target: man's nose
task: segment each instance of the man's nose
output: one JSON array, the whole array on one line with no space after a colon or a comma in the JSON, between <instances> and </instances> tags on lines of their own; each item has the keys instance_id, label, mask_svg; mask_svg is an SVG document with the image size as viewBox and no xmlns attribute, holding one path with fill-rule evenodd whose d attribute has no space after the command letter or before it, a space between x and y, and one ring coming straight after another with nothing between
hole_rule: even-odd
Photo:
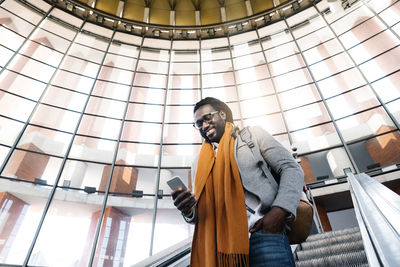
<instances>
[{"instance_id":1,"label":"man's nose","mask_svg":"<svg viewBox=\"0 0 400 267\"><path fill-rule=\"evenodd\" d=\"M210 122L204 121L203 120L202 129L204 129L208 128L208 127L210 124ZM205 126L206 125L208 126Z\"/></svg>"}]
</instances>

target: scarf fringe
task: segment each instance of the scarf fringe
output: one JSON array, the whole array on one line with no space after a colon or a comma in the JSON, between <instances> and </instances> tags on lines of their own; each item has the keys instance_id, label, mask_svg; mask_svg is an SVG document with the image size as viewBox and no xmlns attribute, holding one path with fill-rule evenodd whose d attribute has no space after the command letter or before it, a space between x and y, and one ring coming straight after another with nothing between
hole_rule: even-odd
<instances>
[{"instance_id":1,"label":"scarf fringe","mask_svg":"<svg viewBox=\"0 0 400 267\"><path fill-rule=\"evenodd\" d=\"M250 266L249 263L249 255L247 254L227 254L220 252L219 251L217 255L218 265L220 267L245 267Z\"/></svg>"}]
</instances>

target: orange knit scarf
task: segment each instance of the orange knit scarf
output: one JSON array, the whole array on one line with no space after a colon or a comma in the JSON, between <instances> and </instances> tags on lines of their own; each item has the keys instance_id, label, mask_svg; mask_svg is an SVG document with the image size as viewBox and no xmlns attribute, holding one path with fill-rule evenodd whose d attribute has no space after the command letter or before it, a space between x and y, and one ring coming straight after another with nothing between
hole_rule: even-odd
<instances>
[{"instance_id":1,"label":"orange knit scarf","mask_svg":"<svg viewBox=\"0 0 400 267\"><path fill-rule=\"evenodd\" d=\"M197 166L195 181L195 194L197 199L196 210L197 217L193 239L191 255L191 267L238 266L249 266L249 242L247 220L243 189L237 164L234 158L234 138L230 135L234 124L226 123L224 134L220 141L216 159L211 143L204 142L201 149Z\"/></svg>"}]
</instances>

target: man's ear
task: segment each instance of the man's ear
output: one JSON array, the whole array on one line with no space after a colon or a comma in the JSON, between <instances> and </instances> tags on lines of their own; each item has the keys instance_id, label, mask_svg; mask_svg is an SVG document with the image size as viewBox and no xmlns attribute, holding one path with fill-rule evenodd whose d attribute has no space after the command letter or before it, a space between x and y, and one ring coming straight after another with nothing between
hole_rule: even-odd
<instances>
[{"instance_id":1,"label":"man's ear","mask_svg":"<svg viewBox=\"0 0 400 267\"><path fill-rule=\"evenodd\" d=\"M226 113L224 111L220 111L219 113L221 118L225 121L226 121Z\"/></svg>"}]
</instances>

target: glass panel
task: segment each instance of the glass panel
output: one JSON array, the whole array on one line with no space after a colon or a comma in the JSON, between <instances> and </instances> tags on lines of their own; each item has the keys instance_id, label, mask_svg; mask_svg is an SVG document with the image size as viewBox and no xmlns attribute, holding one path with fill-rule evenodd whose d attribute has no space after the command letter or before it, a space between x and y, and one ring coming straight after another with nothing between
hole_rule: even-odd
<instances>
[{"instance_id":1,"label":"glass panel","mask_svg":"<svg viewBox=\"0 0 400 267\"><path fill-rule=\"evenodd\" d=\"M251 82L263 79L268 78L270 77L268 67L265 65L260 65L262 66L252 67L248 68L237 71L235 73L237 81L238 84Z\"/></svg>"},{"instance_id":2,"label":"glass panel","mask_svg":"<svg viewBox=\"0 0 400 267\"><path fill-rule=\"evenodd\" d=\"M266 38L266 39L262 41L262 45L264 49L273 48L271 47L276 47L289 42L293 40L293 39L289 32L283 31L279 32L277 32L272 35L270 35L270 38ZM260 37L262 36L261 33L261 29L260 32ZM287 27L285 26L284 26L285 28Z\"/></svg>"},{"instance_id":3,"label":"glass panel","mask_svg":"<svg viewBox=\"0 0 400 267\"><path fill-rule=\"evenodd\" d=\"M394 3L393 5L379 14L383 19L389 26L392 26L399 21L400 21L400 14L399 10L400 8L400 4L398 3Z\"/></svg>"},{"instance_id":4,"label":"glass panel","mask_svg":"<svg viewBox=\"0 0 400 267\"><path fill-rule=\"evenodd\" d=\"M379 96L385 103L389 101L400 97L400 87L398 86L400 83L400 72L397 72L389 76L383 78L372 84L373 87Z\"/></svg>"},{"instance_id":5,"label":"glass panel","mask_svg":"<svg viewBox=\"0 0 400 267\"><path fill-rule=\"evenodd\" d=\"M79 91L85 93L89 93L92 87L94 80L94 79L75 74L60 70L58 70L52 82L53 85L57 85L61 87L67 88L76 91L74 90Z\"/></svg>"},{"instance_id":6,"label":"glass panel","mask_svg":"<svg viewBox=\"0 0 400 267\"><path fill-rule=\"evenodd\" d=\"M9 69L14 71L28 76L46 83L49 82L50 79L55 70L56 69L45 64L38 62L34 60L31 60L27 57L20 55L16 56L16 58L15 56L8 67Z\"/></svg>"},{"instance_id":7,"label":"glass panel","mask_svg":"<svg viewBox=\"0 0 400 267\"><path fill-rule=\"evenodd\" d=\"M167 79L167 75L154 74L140 73L136 73L135 78L134 85L137 86L152 87L161 88L165 88ZM137 70L140 71L140 69Z\"/></svg>"},{"instance_id":8,"label":"glass panel","mask_svg":"<svg viewBox=\"0 0 400 267\"><path fill-rule=\"evenodd\" d=\"M180 63L171 63L171 69L170 73L173 74L198 74L200 69L200 67L199 63L189 63L184 62Z\"/></svg>"},{"instance_id":9,"label":"glass panel","mask_svg":"<svg viewBox=\"0 0 400 267\"><path fill-rule=\"evenodd\" d=\"M379 103L375 96L372 92L369 87L363 87L361 88L336 97L330 99L326 101L327 104L331 112L332 116L336 119L364 110L371 107L379 105Z\"/></svg>"},{"instance_id":10,"label":"glass panel","mask_svg":"<svg viewBox=\"0 0 400 267\"><path fill-rule=\"evenodd\" d=\"M223 48L219 48L210 50L208 49L204 49L204 47L201 48L204 50L201 50L201 60L203 61L216 60L223 59L227 59L231 58L229 49Z\"/></svg>"},{"instance_id":11,"label":"glass panel","mask_svg":"<svg viewBox=\"0 0 400 267\"><path fill-rule=\"evenodd\" d=\"M91 114L109 117L118 119L122 119L124 115L126 104L125 102L117 101L91 96L89 100L88 104L86 108L85 113L89 113Z\"/></svg>"},{"instance_id":12,"label":"glass panel","mask_svg":"<svg viewBox=\"0 0 400 267\"><path fill-rule=\"evenodd\" d=\"M299 154L305 153L330 147L341 144L341 142L337 133L332 123L328 123L322 125L308 128L303 130L297 131L290 133L293 141L293 145L297 147Z\"/></svg>"},{"instance_id":13,"label":"glass panel","mask_svg":"<svg viewBox=\"0 0 400 267\"><path fill-rule=\"evenodd\" d=\"M243 100L244 99L248 99L262 96L275 93L274 88L271 79L265 79L263 80L257 81L249 83L242 84L237 86L238 91L239 95L239 99Z\"/></svg>"},{"instance_id":14,"label":"glass panel","mask_svg":"<svg viewBox=\"0 0 400 267\"><path fill-rule=\"evenodd\" d=\"M176 62L199 61L200 59L199 51L195 50L186 50L182 51L172 51L171 62ZM182 41L182 44L186 47L184 48L188 48L187 45L188 45L187 42L192 42L190 41ZM177 44L175 43L180 41L174 41L174 44Z\"/></svg>"},{"instance_id":15,"label":"glass panel","mask_svg":"<svg viewBox=\"0 0 400 267\"><path fill-rule=\"evenodd\" d=\"M387 75L399 69L400 69L400 62L399 57L400 51L400 47L391 50L359 66L362 72L363 72L367 79L371 82Z\"/></svg>"},{"instance_id":16,"label":"glass panel","mask_svg":"<svg viewBox=\"0 0 400 267\"><path fill-rule=\"evenodd\" d=\"M265 51L265 55L269 63L279 59L298 53L298 50L296 46L295 42L288 42L290 43L283 44L279 46L269 49Z\"/></svg>"},{"instance_id":17,"label":"glass panel","mask_svg":"<svg viewBox=\"0 0 400 267\"><path fill-rule=\"evenodd\" d=\"M287 131L284 124L283 118L281 114L272 114L266 116L248 119L244 120L243 122L244 126L252 126L259 125L271 134L273 135L282 133L287 132Z\"/></svg>"},{"instance_id":18,"label":"glass panel","mask_svg":"<svg viewBox=\"0 0 400 267\"><path fill-rule=\"evenodd\" d=\"M105 118L94 116L88 115L84 115L80 124L78 131L79 134L94 136L100 137L102 138L117 139L120 127L121 121L119 120Z\"/></svg>"},{"instance_id":19,"label":"glass panel","mask_svg":"<svg viewBox=\"0 0 400 267\"><path fill-rule=\"evenodd\" d=\"M359 45L349 50L350 55L354 59L357 64L360 64L378 55L383 52L392 48L397 45L399 45L399 41L396 36L392 34L389 30L386 31L379 34Z\"/></svg>"},{"instance_id":20,"label":"glass panel","mask_svg":"<svg viewBox=\"0 0 400 267\"><path fill-rule=\"evenodd\" d=\"M366 6L362 6L348 13L342 18L332 23L331 26L338 36L339 35L341 34L364 21L373 16L373 14Z\"/></svg>"},{"instance_id":21,"label":"glass panel","mask_svg":"<svg viewBox=\"0 0 400 267\"><path fill-rule=\"evenodd\" d=\"M2 38L0 38L0 44L11 49L15 51L16 50L20 47L24 40L24 38L20 36L8 29L7 29L1 25L0 26L0 36L1 34Z\"/></svg>"},{"instance_id":22,"label":"glass panel","mask_svg":"<svg viewBox=\"0 0 400 267\"><path fill-rule=\"evenodd\" d=\"M194 128L192 124L165 124L164 130L163 141L164 144L173 143L201 143L202 141L201 137L198 132L198 130ZM188 150L186 148L182 147L182 151Z\"/></svg>"},{"instance_id":23,"label":"glass panel","mask_svg":"<svg viewBox=\"0 0 400 267\"><path fill-rule=\"evenodd\" d=\"M363 141L349 145L349 148L357 165L362 172L368 170L376 168L400 163L400 154L398 153L400 146L400 135L398 131L389 133L376 137ZM390 128L385 129L381 129L384 133L384 130L390 130Z\"/></svg>"},{"instance_id":24,"label":"glass panel","mask_svg":"<svg viewBox=\"0 0 400 267\"><path fill-rule=\"evenodd\" d=\"M132 89L132 93L130 101L134 102L138 102L152 104L164 104L165 100L165 96L166 90L162 89L150 88L145 88L135 87Z\"/></svg>"},{"instance_id":25,"label":"glass panel","mask_svg":"<svg viewBox=\"0 0 400 267\"><path fill-rule=\"evenodd\" d=\"M290 110L284 113L285 115L289 129L290 130L294 130L304 128L331 120L330 119L327 112L322 102L321 102Z\"/></svg>"},{"instance_id":26,"label":"glass panel","mask_svg":"<svg viewBox=\"0 0 400 267\"><path fill-rule=\"evenodd\" d=\"M132 143L120 142L118 154L118 164L136 165L143 166L154 166L154 167L158 166L159 150L159 145L146 144L136 143Z\"/></svg>"},{"instance_id":27,"label":"glass panel","mask_svg":"<svg viewBox=\"0 0 400 267\"><path fill-rule=\"evenodd\" d=\"M32 41L27 41L22 48L21 47L20 53L35 59L44 63L46 63L53 66L53 67L57 67L61 60L63 55L55 50L49 48Z\"/></svg>"},{"instance_id":28,"label":"glass panel","mask_svg":"<svg viewBox=\"0 0 400 267\"><path fill-rule=\"evenodd\" d=\"M232 71L232 63L230 59L226 59L228 60L207 61L202 62L202 72L203 74L220 72L231 71Z\"/></svg>"},{"instance_id":29,"label":"glass panel","mask_svg":"<svg viewBox=\"0 0 400 267\"><path fill-rule=\"evenodd\" d=\"M0 264L9 264L22 265L28 252L30 246L33 239L48 197L48 193L40 186L36 186L32 184L28 184L23 182L14 182L3 179L0 179L0 188L6 192L0 192L0 205L3 207L0 211L0 216L2 220L0 223L1 227L0 234L5 243L2 252L2 256L0 259Z\"/></svg>"},{"instance_id":30,"label":"glass panel","mask_svg":"<svg viewBox=\"0 0 400 267\"><path fill-rule=\"evenodd\" d=\"M114 41L110 46L109 51L109 52L125 56L129 55L129 57L132 57L137 58L139 50L139 48L133 45L131 45L120 43ZM116 32L115 37L115 39L117 39L117 35L121 33ZM130 39L134 36L130 34L129 37Z\"/></svg>"},{"instance_id":31,"label":"glass panel","mask_svg":"<svg viewBox=\"0 0 400 267\"><path fill-rule=\"evenodd\" d=\"M168 92L167 104L179 105L180 104L193 104L199 101L200 99L200 90L187 90L179 89L175 90L169 89Z\"/></svg>"},{"instance_id":32,"label":"glass panel","mask_svg":"<svg viewBox=\"0 0 400 267\"><path fill-rule=\"evenodd\" d=\"M135 104L129 103L128 110L126 117L127 120L132 120L150 122L161 122L163 117L163 113L164 107L160 105Z\"/></svg>"},{"instance_id":33,"label":"glass panel","mask_svg":"<svg viewBox=\"0 0 400 267\"><path fill-rule=\"evenodd\" d=\"M339 42L335 39L328 41L304 52L303 54L308 64L310 65L329 57L337 54L343 51Z\"/></svg>"},{"instance_id":34,"label":"glass panel","mask_svg":"<svg viewBox=\"0 0 400 267\"><path fill-rule=\"evenodd\" d=\"M67 160L60 179L58 186L63 186L75 188L80 188L84 189L85 186L94 187L100 191L105 191L108 183L108 179L110 174L111 169L111 165L97 164L83 161L73 160Z\"/></svg>"},{"instance_id":35,"label":"glass panel","mask_svg":"<svg viewBox=\"0 0 400 267\"><path fill-rule=\"evenodd\" d=\"M118 83L129 85L132 83L133 73L133 72L120 69L103 66L101 70L99 75L99 79L110 81L112 81Z\"/></svg>"},{"instance_id":36,"label":"glass panel","mask_svg":"<svg viewBox=\"0 0 400 267\"><path fill-rule=\"evenodd\" d=\"M385 29L386 29L385 25L377 18L372 18L355 27L349 31L340 36L339 37L346 49L348 49L356 45L357 45L366 40L372 36Z\"/></svg>"},{"instance_id":37,"label":"glass panel","mask_svg":"<svg viewBox=\"0 0 400 267\"><path fill-rule=\"evenodd\" d=\"M224 72L226 73L221 73L207 74L202 76L202 82L203 88L225 86L234 85L234 77L232 72Z\"/></svg>"},{"instance_id":38,"label":"glass panel","mask_svg":"<svg viewBox=\"0 0 400 267\"><path fill-rule=\"evenodd\" d=\"M6 70L4 70L0 77L0 87L1 89L21 96L35 100L38 100L46 86L46 84L25 76L21 75L17 73Z\"/></svg>"},{"instance_id":39,"label":"glass panel","mask_svg":"<svg viewBox=\"0 0 400 267\"><path fill-rule=\"evenodd\" d=\"M74 132L79 119L80 115L79 113L69 111L40 104L35 112L31 121L32 124L42 125L43 126L48 127L59 130L73 133Z\"/></svg>"},{"instance_id":40,"label":"glass panel","mask_svg":"<svg viewBox=\"0 0 400 267\"><path fill-rule=\"evenodd\" d=\"M41 29L37 29L32 36L31 39L36 42L40 43L45 46L56 49L56 50L62 52L60 53L65 53L70 45L70 41L51 33Z\"/></svg>"},{"instance_id":41,"label":"glass panel","mask_svg":"<svg viewBox=\"0 0 400 267\"><path fill-rule=\"evenodd\" d=\"M87 265L94 236L104 196L89 197L85 192L68 189L68 191L57 191L47 213L42 227L28 264L31 265L46 265L53 266L62 263L69 266L83 265ZM86 198L90 198L90 204L86 202Z\"/></svg>"},{"instance_id":42,"label":"glass panel","mask_svg":"<svg viewBox=\"0 0 400 267\"><path fill-rule=\"evenodd\" d=\"M2 117L0 117L0 143L6 145L13 145L20 131L22 130L23 124L19 122L15 121Z\"/></svg>"},{"instance_id":43,"label":"glass panel","mask_svg":"<svg viewBox=\"0 0 400 267\"><path fill-rule=\"evenodd\" d=\"M82 33L79 33L75 41L78 43L101 50L105 51L107 48L109 42L108 40L104 40L97 37Z\"/></svg>"},{"instance_id":44,"label":"glass panel","mask_svg":"<svg viewBox=\"0 0 400 267\"><path fill-rule=\"evenodd\" d=\"M159 61L168 61L169 59L169 51L167 50L158 50L146 48L142 48L141 50L140 59L147 59Z\"/></svg>"},{"instance_id":45,"label":"glass panel","mask_svg":"<svg viewBox=\"0 0 400 267\"><path fill-rule=\"evenodd\" d=\"M341 132L343 137L345 141L351 141L377 134L379 134L384 129L394 127L393 123L385 112L381 107L379 107L372 110L367 111L359 114L339 120L337 122L338 127Z\"/></svg>"},{"instance_id":46,"label":"glass panel","mask_svg":"<svg viewBox=\"0 0 400 267\"><path fill-rule=\"evenodd\" d=\"M35 105L35 103L19 97L0 91L0 115L1 115L22 121L26 121L30 115Z\"/></svg>"},{"instance_id":47,"label":"glass panel","mask_svg":"<svg viewBox=\"0 0 400 267\"><path fill-rule=\"evenodd\" d=\"M0 144L0 164L4 164L3 163L10 149L8 147L2 146Z\"/></svg>"},{"instance_id":48,"label":"glass panel","mask_svg":"<svg viewBox=\"0 0 400 267\"><path fill-rule=\"evenodd\" d=\"M41 102L44 103L72 110L79 112L83 110L87 97L87 95L60 88L55 86L49 86Z\"/></svg>"},{"instance_id":49,"label":"glass panel","mask_svg":"<svg viewBox=\"0 0 400 267\"><path fill-rule=\"evenodd\" d=\"M168 87L171 89L172 88L185 89L200 88L200 75L174 75L169 77L169 83Z\"/></svg>"},{"instance_id":50,"label":"glass panel","mask_svg":"<svg viewBox=\"0 0 400 267\"><path fill-rule=\"evenodd\" d=\"M161 133L161 124L146 123L130 122L125 122L122 136L121 140L130 141L142 142L155 143L160 143Z\"/></svg>"},{"instance_id":51,"label":"glass panel","mask_svg":"<svg viewBox=\"0 0 400 267\"><path fill-rule=\"evenodd\" d=\"M137 69L138 71L142 72L146 72L162 74L167 74L168 72L168 62L154 61L142 60L142 58L139 62Z\"/></svg>"},{"instance_id":52,"label":"glass panel","mask_svg":"<svg viewBox=\"0 0 400 267\"><path fill-rule=\"evenodd\" d=\"M257 40L250 43L245 43L238 45L234 45L232 51L233 58L234 57L241 57L239 56L254 54L254 53L258 54L260 53L255 53L261 51L261 47L257 39L257 37L255 31L251 31L253 32L247 32L253 34L254 39L252 40ZM230 44L233 45L233 43Z\"/></svg>"},{"instance_id":53,"label":"glass panel","mask_svg":"<svg viewBox=\"0 0 400 267\"><path fill-rule=\"evenodd\" d=\"M354 170L347 154L343 147L340 147L324 151L298 157L301 159L300 165L304 171L306 183L312 182L320 180L325 180L330 178L344 176L345 174L343 170L350 167L353 173Z\"/></svg>"},{"instance_id":54,"label":"glass panel","mask_svg":"<svg viewBox=\"0 0 400 267\"><path fill-rule=\"evenodd\" d=\"M112 141L95 138L86 137L80 136L76 136L73 143L69 156L70 158L92 161L104 163L111 163L113 159L115 147L116 147L116 142Z\"/></svg>"},{"instance_id":55,"label":"glass panel","mask_svg":"<svg viewBox=\"0 0 400 267\"><path fill-rule=\"evenodd\" d=\"M41 28L61 36L66 39L71 40L75 37L76 33L77 32L73 30L64 26L65 25L60 24L53 20L46 18L40 25Z\"/></svg>"},{"instance_id":56,"label":"glass panel","mask_svg":"<svg viewBox=\"0 0 400 267\"><path fill-rule=\"evenodd\" d=\"M163 167L186 167L190 168L192 165L195 158L199 153L202 145L195 145L185 144L173 145L163 144L163 153L161 165ZM200 134L196 133L193 137L198 139L198 143L202 142Z\"/></svg>"},{"instance_id":57,"label":"glass panel","mask_svg":"<svg viewBox=\"0 0 400 267\"><path fill-rule=\"evenodd\" d=\"M391 104L387 104L387 108L388 108L390 113L394 116L395 120L397 120L397 123L400 124L400 101L399 99L395 101L390 103Z\"/></svg>"},{"instance_id":58,"label":"glass panel","mask_svg":"<svg viewBox=\"0 0 400 267\"><path fill-rule=\"evenodd\" d=\"M80 59L70 56L66 56L64 61L63 62L60 67L61 69L68 70L75 73L88 76L94 78L95 78L98 72L100 65L84 60Z\"/></svg>"},{"instance_id":59,"label":"glass panel","mask_svg":"<svg viewBox=\"0 0 400 267\"><path fill-rule=\"evenodd\" d=\"M164 200L159 200L159 202L157 212L157 217L155 227L153 247L153 252L155 253L159 252L192 236L194 229L193 225L186 223L183 219L181 213L174 207L172 199L166 199Z\"/></svg>"},{"instance_id":60,"label":"glass panel","mask_svg":"<svg viewBox=\"0 0 400 267\"><path fill-rule=\"evenodd\" d=\"M332 38L334 38L334 34L332 32L328 27L324 27L324 28L298 39L297 38L297 42L300 48L304 51L310 48L318 45Z\"/></svg>"},{"instance_id":61,"label":"glass panel","mask_svg":"<svg viewBox=\"0 0 400 267\"><path fill-rule=\"evenodd\" d=\"M3 25L13 31L16 32L25 37L27 37L31 32L34 28L34 26L26 21L14 15L2 8L0 10L0 16L5 19L5 23ZM34 12L30 11L16 2L13 3L21 8L17 13L21 16L26 15L29 17L36 14ZM37 17L38 21L39 20L41 19Z\"/></svg>"},{"instance_id":62,"label":"glass panel","mask_svg":"<svg viewBox=\"0 0 400 267\"><path fill-rule=\"evenodd\" d=\"M275 95L271 96L262 97L250 100L242 101L241 104L241 109L243 117L245 118L268 114L270 113L279 112L280 110L279 105L277 99Z\"/></svg>"},{"instance_id":63,"label":"glass panel","mask_svg":"<svg viewBox=\"0 0 400 267\"><path fill-rule=\"evenodd\" d=\"M167 106L166 108L165 121L167 123L183 123L183 122L192 124L193 122L193 109L194 107L190 105L191 106Z\"/></svg>"},{"instance_id":64,"label":"glass panel","mask_svg":"<svg viewBox=\"0 0 400 267\"><path fill-rule=\"evenodd\" d=\"M113 67L116 67L129 70L135 70L136 63L136 59L135 59L131 57L121 56L108 53L106 57L104 62L104 66L105 65Z\"/></svg>"},{"instance_id":65,"label":"glass panel","mask_svg":"<svg viewBox=\"0 0 400 267\"><path fill-rule=\"evenodd\" d=\"M134 199L122 196L109 196L107 201L108 205L105 212L95 256L93 266L130 266L148 257L150 252L150 244L152 227L153 209L153 201L145 201L145 199Z\"/></svg>"},{"instance_id":66,"label":"glass panel","mask_svg":"<svg viewBox=\"0 0 400 267\"><path fill-rule=\"evenodd\" d=\"M228 86L230 87L225 87L207 88L203 89L203 93L202 96L203 98L208 97L208 96L217 98L225 102L237 101L238 99L236 88L233 86Z\"/></svg>"},{"instance_id":67,"label":"glass panel","mask_svg":"<svg viewBox=\"0 0 400 267\"><path fill-rule=\"evenodd\" d=\"M52 185L56 179L57 175L62 163L62 159L58 158L31 152L23 151L16 148L13 153L1 175L8 177L22 179L28 181L35 181L35 177L46 181L47 184ZM29 143L19 147L26 149L39 151L37 150L41 150L32 143Z\"/></svg>"},{"instance_id":68,"label":"glass panel","mask_svg":"<svg viewBox=\"0 0 400 267\"><path fill-rule=\"evenodd\" d=\"M235 70L241 69L245 68L262 64L265 64L265 61L262 52L259 53L251 54L244 56L243 56L236 58L233 59L235 68Z\"/></svg>"},{"instance_id":69,"label":"glass panel","mask_svg":"<svg viewBox=\"0 0 400 267\"><path fill-rule=\"evenodd\" d=\"M339 72L343 71L346 69L354 67L354 65L350 59L344 52L340 54L332 57L323 61L310 66L310 70L314 73L314 77L317 81L332 75Z\"/></svg>"},{"instance_id":70,"label":"glass panel","mask_svg":"<svg viewBox=\"0 0 400 267\"><path fill-rule=\"evenodd\" d=\"M130 88L129 86L110 82L102 81L97 80L92 93L94 95L111 98L126 101L127 98L129 94Z\"/></svg>"},{"instance_id":71,"label":"glass panel","mask_svg":"<svg viewBox=\"0 0 400 267\"><path fill-rule=\"evenodd\" d=\"M66 133L54 131L38 127L32 126L28 126L23 135L19 141L17 147L25 149L32 151L40 152L52 155L59 156L63 157L65 154L71 141L72 135Z\"/></svg>"},{"instance_id":72,"label":"glass panel","mask_svg":"<svg viewBox=\"0 0 400 267\"><path fill-rule=\"evenodd\" d=\"M297 88L292 90L286 91L283 92L278 94L281 106L283 110L285 110L293 108L314 102L320 101L320 97L314 84L310 84L312 85L308 85Z\"/></svg>"},{"instance_id":73,"label":"glass panel","mask_svg":"<svg viewBox=\"0 0 400 267\"><path fill-rule=\"evenodd\" d=\"M310 13L308 17L303 17L299 20L298 24L293 26L292 31L295 38L299 38L300 37L308 34L323 27L324 27L325 23L321 16L317 15L317 17L310 18L313 16ZM314 10L311 8L309 8L302 12L315 12L315 8ZM309 18L305 20L304 19L304 18ZM288 20L291 18L289 16Z\"/></svg>"},{"instance_id":74,"label":"glass panel","mask_svg":"<svg viewBox=\"0 0 400 267\"><path fill-rule=\"evenodd\" d=\"M361 74L356 68L352 68L352 69L339 73L318 82L319 87L321 91L325 98L340 94L349 90L362 86L366 84L365 80Z\"/></svg>"},{"instance_id":75,"label":"glass panel","mask_svg":"<svg viewBox=\"0 0 400 267\"><path fill-rule=\"evenodd\" d=\"M309 72L304 68L302 69L291 72L275 77L274 78L275 83L277 91L282 91L293 88L301 86L312 82Z\"/></svg>"},{"instance_id":76,"label":"glass panel","mask_svg":"<svg viewBox=\"0 0 400 267\"><path fill-rule=\"evenodd\" d=\"M104 56L104 52L99 50L90 48L76 43L74 43L71 48L69 52L69 54L73 56L100 64L101 63Z\"/></svg>"}]
</instances>

